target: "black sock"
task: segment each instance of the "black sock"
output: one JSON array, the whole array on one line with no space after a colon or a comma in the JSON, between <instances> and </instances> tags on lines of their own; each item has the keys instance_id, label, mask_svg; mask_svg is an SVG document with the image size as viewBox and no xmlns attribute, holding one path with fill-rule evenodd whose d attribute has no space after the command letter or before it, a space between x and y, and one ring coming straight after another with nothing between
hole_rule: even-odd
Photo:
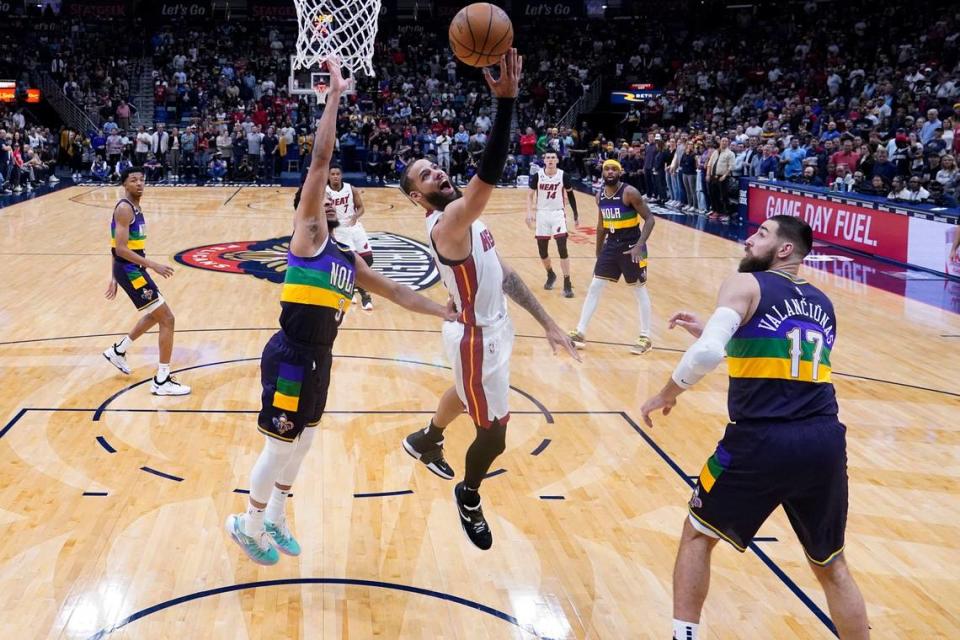
<instances>
[{"instance_id":1,"label":"black sock","mask_svg":"<svg viewBox=\"0 0 960 640\"><path fill-rule=\"evenodd\" d=\"M552 268L548 268L547 271L547 275L550 277L555 277L555 273Z\"/></svg>"},{"instance_id":2,"label":"black sock","mask_svg":"<svg viewBox=\"0 0 960 640\"><path fill-rule=\"evenodd\" d=\"M431 419L425 435L426 435L427 439L435 443L439 442L443 440L444 429L437 427Z\"/></svg>"},{"instance_id":3,"label":"black sock","mask_svg":"<svg viewBox=\"0 0 960 640\"><path fill-rule=\"evenodd\" d=\"M476 438L468 449L465 460L465 468L464 485L478 489L493 462L505 450L505 434L506 426L495 420L489 428L476 427Z\"/></svg>"},{"instance_id":4,"label":"black sock","mask_svg":"<svg viewBox=\"0 0 960 640\"><path fill-rule=\"evenodd\" d=\"M473 489L468 487L464 484L462 493L461 494L461 502L468 507L477 507L480 503L480 498L478 489Z\"/></svg>"},{"instance_id":5,"label":"black sock","mask_svg":"<svg viewBox=\"0 0 960 640\"><path fill-rule=\"evenodd\" d=\"M570 276L564 276L564 287L567 288L572 288L571 279L570 281Z\"/></svg>"}]
</instances>

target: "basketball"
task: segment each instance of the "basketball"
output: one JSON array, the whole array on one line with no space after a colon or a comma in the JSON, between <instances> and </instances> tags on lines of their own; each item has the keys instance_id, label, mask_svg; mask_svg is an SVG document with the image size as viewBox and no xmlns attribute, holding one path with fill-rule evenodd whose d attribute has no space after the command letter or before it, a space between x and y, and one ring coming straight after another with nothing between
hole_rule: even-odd
<instances>
[{"instance_id":1,"label":"basketball","mask_svg":"<svg viewBox=\"0 0 960 640\"><path fill-rule=\"evenodd\" d=\"M476 67L482 67L494 64L511 48L513 40L513 28L511 20L501 8L489 3L482 2L469 5L460 10L451 22L448 33L450 46L456 57L465 64Z\"/></svg>"}]
</instances>

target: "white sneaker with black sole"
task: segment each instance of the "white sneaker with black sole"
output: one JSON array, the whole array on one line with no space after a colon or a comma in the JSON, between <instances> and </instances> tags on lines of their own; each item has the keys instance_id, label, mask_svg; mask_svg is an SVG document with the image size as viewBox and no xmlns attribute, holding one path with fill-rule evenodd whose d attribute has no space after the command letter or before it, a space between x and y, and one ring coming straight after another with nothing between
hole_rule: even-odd
<instances>
[{"instance_id":1,"label":"white sneaker with black sole","mask_svg":"<svg viewBox=\"0 0 960 640\"><path fill-rule=\"evenodd\" d=\"M118 352L115 345L112 345L102 352L105 359L125 374L130 374L131 370L125 358L125 353Z\"/></svg>"},{"instance_id":2,"label":"white sneaker with black sole","mask_svg":"<svg viewBox=\"0 0 960 640\"><path fill-rule=\"evenodd\" d=\"M158 381L156 377L153 378L151 386L151 394L161 396L181 396L191 394L191 387L181 384L172 376L168 376L166 380L162 382Z\"/></svg>"}]
</instances>

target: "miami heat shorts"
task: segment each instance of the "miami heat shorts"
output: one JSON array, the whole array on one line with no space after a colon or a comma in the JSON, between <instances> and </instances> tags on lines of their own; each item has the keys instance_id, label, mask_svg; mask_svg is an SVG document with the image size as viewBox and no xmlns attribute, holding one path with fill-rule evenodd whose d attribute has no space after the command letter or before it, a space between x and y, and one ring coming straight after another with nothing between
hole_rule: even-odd
<instances>
[{"instance_id":1,"label":"miami heat shorts","mask_svg":"<svg viewBox=\"0 0 960 640\"><path fill-rule=\"evenodd\" d=\"M344 226L337 227L334 232L335 239L339 242L349 246L352 251L361 256L372 253L367 234L362 224L358 222L352 226L348 227Z\"/></svg>"},{"instance_id":2,"label":"miami heat shorts","mask_svg":"<svg viewBox=\"0 0 960 640\"><path fill-rule=\"evenodd\" d=\"M514 339L514 327L508 315L496 325L483 327L465 325L458 322L445 322L442 331L444 350L453 370L457 393L476 425L483 428L489 428L495 419L505 425L509 419L508 397L509 391L509 365Z\"/></svg>"},{"instance_id":3,"label":"miami heat shorts","mask_svg":"<svg viewBox=\"0 0 960 640\"><path fill-rule=\"evenodd\" d=\"M565 211L561 209L555 210L538 210L536 213L536 239L547 239L567 236L567 231Z\"/></svg>"}]
</instances>

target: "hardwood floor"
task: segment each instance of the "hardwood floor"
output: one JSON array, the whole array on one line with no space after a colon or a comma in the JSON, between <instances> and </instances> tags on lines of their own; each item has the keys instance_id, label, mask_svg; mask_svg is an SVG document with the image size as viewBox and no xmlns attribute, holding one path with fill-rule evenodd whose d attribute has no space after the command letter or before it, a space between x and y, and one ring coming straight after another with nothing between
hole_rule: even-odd
<instances>
[{"instance_id":1,"label":"hardwood floor","mask_svg":"<svg viewBox=\"0 0 960 640\"><path fill-rule=\"evenodd\" d=\"M691 339L664 326L671 311L710 312L721 280L735 269L743 248L734 243L660 219L650 243L649 287L654 307L653 352L634 357L627 348L636 337L637 303L624 285L608 286L590 328L583 363L553 356L536 322L512 305L516 328L508 447L484 486L484 502L496 541L486 554L470 546L459 529L451 487L404 454L399 440L426 422L452 378L440 346L439 323L375 299L374 311L349 310L337 341L328 412L293 490L290 519L305 551L268 569L248 562L222 531L224 518L243 508L249 470L263 442L254 425L259 399L258 361L262 347L277 325L279 286L266 278L284 265L278 243L246 244L289 235L293 188L148 188L142 204L148 223L147 254L176 266L173 278L157 282L178 318L173 367L194 392L185 398L155 398L148 391L158 352L154 333L139 339L129 351L133 374L123 377L99 353L133 326L137 313L125 298L107 302L109 221L118 190L71 187L0 211L0 251L6 264L0 294L0 583L1 629L15 638L166 638L666 638L671 624L671 570L692 481L720 437L726 420L726 372L712 373L650 430L639 426L639 407L666 379ZM846 555L867 600L874 638L949 638L960 626L960 562L960 340L960 316L809 268L804 274L831 296L837 309L839 342L830 358L848 437L850 504ZM781 510L765 524L754 548L742 555L723 544L717 549L702 638L829 638L824 597ZM593 235L583 227L571 237L574 300L544 289L534 239L523 223L524 192L498 189L485 215L503 257L517 269L562 327L574 328L593 267ZM396 189L365 189L365 226L374 238L378 267L420 283L432 275L417 243L426 240L423 218ZM445 446L459 476L473 430L465 416L452 426ZM215 248L190 254L201 269L173 262L173 255L208 244ZM596 206L580 196L582 219L595 220ZM442 285L424 293L445 301Z\"/></svg>"}]
</instances>

